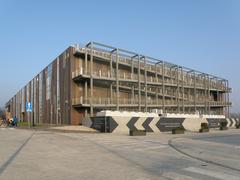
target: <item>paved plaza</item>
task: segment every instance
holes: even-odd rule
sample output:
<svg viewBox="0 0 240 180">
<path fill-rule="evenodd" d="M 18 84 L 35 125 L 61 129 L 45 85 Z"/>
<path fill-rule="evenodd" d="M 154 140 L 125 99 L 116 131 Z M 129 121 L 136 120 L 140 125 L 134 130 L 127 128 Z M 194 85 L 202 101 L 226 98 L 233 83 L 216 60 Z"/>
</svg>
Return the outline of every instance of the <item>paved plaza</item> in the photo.
<svg viewBox="0 0 240 180">
<path fill-rule="evenodd" d="M 236 129 L 225 131 L 221 131 L 213 130 L 209 133 L 204 134 L 194 133 L 187 133 L 183 135 L 173 135 L 168 133 L 150 134 L 146 136 L 131 137 L 126 135 L 118 134 L 84 133 L 66 133 L 51 131 L 28 130 L 8 128 L 0 128 L 1 145 L 0 146 L 0 180 L 11 179 L 11 180 L 50 179 L 71 179 L 87 179 L 91 180 L 95 179 L 104 180 L 111 179 L 128 180 L 167 179 L 239 179 L 240 175 L 240 131 Z"/>
</svg>

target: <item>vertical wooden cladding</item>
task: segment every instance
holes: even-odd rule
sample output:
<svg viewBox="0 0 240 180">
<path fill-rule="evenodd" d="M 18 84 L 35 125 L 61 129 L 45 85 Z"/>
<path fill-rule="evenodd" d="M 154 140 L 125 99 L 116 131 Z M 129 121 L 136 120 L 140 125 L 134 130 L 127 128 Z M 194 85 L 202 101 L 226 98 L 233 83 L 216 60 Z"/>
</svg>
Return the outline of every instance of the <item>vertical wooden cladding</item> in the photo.
<svg viewBox="0 0 240 180">
<path fill-rule="evenodd" d="M 74 110 L 72 110 L 71 102 L 72 82 L 72 68 L 73 54 L 73 50 L 71 47 L 66 50 L 50 64 L 36 76 L 20 91 L 9 101 L 11 115 L 14 116 L 16 115 L 20 120 L 24 121 L 28 121 L 28 118 L 25 106 L 26 102 L 31 102 L 33 107 L 33 111 L 30 116 L 30 121 L 34 122 L 38 124 L 44 123 L 49 124 L 59 124 L 57 125 L 66 124 L 78 124 L 77 117 L 72 123 L 71 118 L 71 114 L 74 114 Z"/>
<path fill-rule="evenodd" d="M 57 123 L 62 124 L 70 124 L 71 122 L 71 88 L 70 88 L 72 83 L 71 70 L 71 55 L 70 57 L 71 51 L 71 47 L 70 47 L 59 56 L 59 80 L 59 94 L 60 106 L 58 118 L 56 115 L 56 120 L 57 118 L 59 122 Z M 56 69 L 56 73 L 55 74 L 57 78 L 57 67 Z M 57 87 L 56 90 L 57 92 Z"/>
<path fill-rule="evenodd" d="M 80 83 L 73 83 L 72 78 L 71 79 L 72 72 L 76 71 L 78 69 L 83 69 L 84 63 L 83 64 L 84 60 L 83 59 L 75 57 L 73 54 L 74 50 L 75 49 L 71 47 L 68 49 L 69 55 L 70 60 L 71 58 L 70 64 L 71 68 L 70 69 L 70 92 L 70 101 L 71 101 L 72 97 L 79 97 L 83 96 L 84 92 L 84 84 Z M 77 125 L 81 124 L 81 121 L 80 121 L 84 116 L 84 110 L 82 109 L 76 109 L 71 106 L 71 121 L 70 123 L 73 125 Z M 72 102 L 70 102 L 70 105 L 72 104 Z"/>
<path fill-rule="evenodd" d="M 46 68 L 45 69 L 43 75 L 43 89 L 42 93 L 43 105 L 42 103 L 43 111 L 43 123 L 60 125 L 61 124 L 70 124 L 71 117 L 70 115 L 71 103 L 70 99 L 71 93 L 70 95 L 71 73 L 71 65 L 69 55 L 69 49 L 65 51 L 58 57 Z"/>
<path fill-rule="evenodd" d="M 51 88 L 51 93 L 50 97 L 51 101 L 51 106 L 50 123 L 53 124 L 57 124 L 56 120 L 57 114 L 57 59 L 53 61 L 52 66 Z"/>
<path fill-rule="evenodd" d="M 39 114 L 38 116 L 39 112 L 39 75 L 37 75 L 34 79 L 34 92 L 33 107 L 33 114 L 34 122 L 38 124 L 39 124 Z"/>
</svg>

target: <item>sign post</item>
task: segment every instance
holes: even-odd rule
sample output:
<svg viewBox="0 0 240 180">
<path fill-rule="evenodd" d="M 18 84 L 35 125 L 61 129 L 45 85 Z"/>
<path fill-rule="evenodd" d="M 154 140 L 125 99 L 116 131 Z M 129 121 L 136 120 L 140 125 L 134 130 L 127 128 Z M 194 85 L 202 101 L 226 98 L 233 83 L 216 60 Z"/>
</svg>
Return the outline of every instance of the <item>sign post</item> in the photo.
<svg viewBox="0 0 240 180">
<path fill-rule="evenodd" d="M 28 116 L 28 125 L 30 129 L 30 114 L 32 111 L 32 106 L 31 102 L 26 102 L 26 109 Z"/>
</svg>

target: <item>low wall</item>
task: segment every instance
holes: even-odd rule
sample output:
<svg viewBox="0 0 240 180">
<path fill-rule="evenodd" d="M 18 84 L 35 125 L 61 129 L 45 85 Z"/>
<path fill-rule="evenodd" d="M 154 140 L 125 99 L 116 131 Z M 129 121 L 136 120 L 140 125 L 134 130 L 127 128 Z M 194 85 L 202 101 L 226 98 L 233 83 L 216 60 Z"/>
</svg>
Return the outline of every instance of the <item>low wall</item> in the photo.
<svg viewBox="0 0 240 180">
<path fill-rule="evenodd" d="M 201 123 L 208 123 L 207 119 L 201 118 L 176 118 L 154 117 L 126 117 L 114 116 L 112 117 L 94 117 L 89 121 L 85 125 L 83 122 L 83 125 L 99 130 L 100 132 L 121 133 L 129 133 L 130 130 L 145 130 L 148 132 L 153 132 L 155 133 L 172 131 L 172 129 L 183 126 L 186 130 L 191 131 L 198 131 L 201 127 Z"/>
<path fill-rule="evenodd" d="M 235 128 L 237 123 L 240 123 L 240 120 L 237 118 L 227 118 L 221 119 L 211 118 L 207 118 L 208 123 L 210 128 L 218 128 L 220 127 L 220 123 L 224 121 L 225 122 L 227 122 L 227 127 L 230 128 Z"/>
<path fill-rule="evenodd" d="M 200 116 L 198 115 L 194 115 L 178 114 L 178 116 L 169 114 L 166 116 L 159 116 L 155 113 L 146 113 L 138 112 L 140 113 L 132 112 L 118 112 L 106 111 L 100 113 L 95 117 L 89 118 L 83 121 L 83 125 L 96 129 L 102 132 L 117 133 L 129 133 L 130 130 L 145 130 L 148 132 L 153 132 L 155 133 L 173 131 L 171 130 L 180 127 L 184 127 L 187 131 L 198 132 L 201 127 L 201 123 L 207 123 L 209 126 L 209 128 L 219 128 L 221 121 L 226 121 L 229 128 L 234 127 L 239 121 L 239 119 L 227 119 L 223 116 L 209 115 Z"/>
</svg>

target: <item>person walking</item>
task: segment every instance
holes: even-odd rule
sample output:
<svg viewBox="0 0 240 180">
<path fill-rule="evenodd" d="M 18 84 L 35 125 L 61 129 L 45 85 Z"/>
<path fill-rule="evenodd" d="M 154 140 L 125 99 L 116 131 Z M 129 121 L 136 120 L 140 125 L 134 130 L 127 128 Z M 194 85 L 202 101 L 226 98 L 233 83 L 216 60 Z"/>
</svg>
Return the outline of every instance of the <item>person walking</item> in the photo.
<svg viewBox="0 0 240 180">
<path fill-rule="evenodd" d="M 18 117 L 14 116 L 13 121 L 13 126 L 16 126 L 17 128 L 17 118 Z"/>
</svg>

